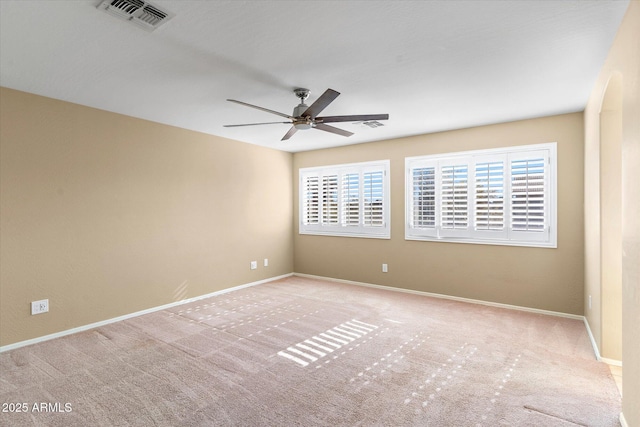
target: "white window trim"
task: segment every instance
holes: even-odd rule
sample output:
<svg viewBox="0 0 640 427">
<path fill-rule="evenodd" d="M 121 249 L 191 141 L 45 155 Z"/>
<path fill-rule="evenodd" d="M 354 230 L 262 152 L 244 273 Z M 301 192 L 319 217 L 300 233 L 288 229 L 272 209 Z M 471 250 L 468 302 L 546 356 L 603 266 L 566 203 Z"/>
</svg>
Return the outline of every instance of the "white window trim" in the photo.
<svg viewBox="0 0 640 427">
<path fill-rule="evenodd" d="M 390 160 L 385 160 L 367 162 L 332 165 L 299 169 L 299 234 L 371 238 L 390 239 Z M 340 184 L 344 175 L 358 173 L 360 175 L 359 184 L 360 219 L 358 225 L 348 224 L 343 224 L 343 217 L 342 189 L 339 185 L 338 196 L 338 224 L 323 224 L 321 219 L 318 224 L 305 224 L 305 179 L 310 176 L 318 176 L 321 182 L 323 176 L 337 175 Z M 363 190 L 364 182 L 363 177 L 366 172 L 383 172 L 382 184 L 383 190 L 383 226 L 368 226 L 364 224 L 363 212 L 364 204 Z M 323 206 L 319 206 L 320 216 Z"/>
<path fill-rule="evenodd" d="M 405 240 L 482 244 L 532 247 L 557 248 L 557 142 L 548 143 L 440 154 L 405 158 Z M 413 211 L 412 169 L 420 167 L 436 167 L 436 200 L 440 193 L 441 176 L 437 169 L 441 164 L 455 164 L 456 162 L 468 164 L 468 219 L 470 230 L 467 234 L 449 231 L 442 234 L 439 206 L 436 206 L 436 227 L 429 229 L 418 229 L 411 226 Z M 545 173 L 548 178 L 545 184 L 546 201 L 545 210 L 546 221 L 544 232 L 527 232 L 510 230 L 511 173 L 509 161 L 528 152 L 544 152 L 548 157 Z M 482 230 L 474 230 L 475 198 L 475 163 L 483 163 L 495 156 L 506 156 L 508 160 L 504 167 L 504 217 L 505 229 L 494 233 Z"/>
</svg>

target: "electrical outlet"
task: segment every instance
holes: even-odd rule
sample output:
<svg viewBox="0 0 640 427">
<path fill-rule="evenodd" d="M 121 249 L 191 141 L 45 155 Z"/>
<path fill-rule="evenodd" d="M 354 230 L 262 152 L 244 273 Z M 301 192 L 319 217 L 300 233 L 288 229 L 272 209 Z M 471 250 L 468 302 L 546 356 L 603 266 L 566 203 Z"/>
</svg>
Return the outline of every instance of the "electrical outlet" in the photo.
<svg viewBox="0 0 640 427">
<path fill-rule="evenodd" d="M 387 273 L 388 271 L 388 264 L 384 263 L 382 265 L 382 271 L 383 273 Z"/>
<path fill-rule="evenodd" d="M 590 311 L 592 308 L 592 298 L 590 294 L 588 297 L 588 307 Z"/>
<path fill-rule="evenodd" d="M 266 257 L 263 262 L 264 267 L 267 267 L 269 265 L 269 261 Z"/>
<path fill-rule="evenodd" d="M 251 261 L 250 266 L 251 270 L 253 270 L 257 269 L 257 261 Z"/>
<path fill-rule="evenodd" d="M 48 299 L 44 299 L 44 300 L 35 301 L 31 302 L 31 315 L 34 315 L 44 313 L 49 311 L 49 303 Z"/>
</svg>

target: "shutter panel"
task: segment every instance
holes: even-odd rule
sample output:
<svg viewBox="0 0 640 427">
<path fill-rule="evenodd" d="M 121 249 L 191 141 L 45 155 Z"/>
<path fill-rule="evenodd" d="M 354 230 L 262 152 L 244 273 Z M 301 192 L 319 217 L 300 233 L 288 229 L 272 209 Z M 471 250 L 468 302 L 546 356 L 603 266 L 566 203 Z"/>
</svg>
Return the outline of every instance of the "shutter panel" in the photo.
<svg viewBox="0 0 640 427">
<path fill-rule="evenodd" d="M 440 173 L 440 236 L 460 237 L 469 235 L 469 193 L 468 164 L 461 163 L 455 164 L 440 163 L 439 167 Z"/>
<path fill-rule="evenodd" d="M 548 152 L 541 150 L 517 154 L 510 158 L 511 213 L 510 218 L 511 239 L 531 241 L 548 241 L 549 230 L 548 173 Z"/>
<path fill-rule="evenodd" d="M 544 158 L 535 159 L 512 161 L 511 166 L 511 188 L 512 194 L 511 205 L 512 209 L 511 220 L 511 226 L 514 230 L 525 231 L 543 231 L 545 223 L 544 213 L 545 191 L 544 178 L 545 180 L 544 167 Z"/>
<path fill-rule="evenodd" d="M 363 224 L 366 227 L 381 227 L 385 225 L 384 220 L 384 208 L 383 203 L 384 199 L 383 180 L 383 171 L 375 171 L 373 172 L 365 172 L 363 175 L 363 197 L 364 201 Z"/>
<path fill-rule="evenodd" d="M 412 170 L 411 174 L 412 202 L 411 208 L 412 212 L 411 227 L 419 229 L 435 229 L 436 223 L 436 196 L 435 167 L 420 167 Z"/>
<path fill-rule="evenodd" d="M 410 239 L 433 238 L 437 238 L 438 222 L 438 180 L 437 182 L 438 165 L 436 161 L 427 161 L 420 159 L 414 161 L 410 159 L 405 159 L 406 172 L 405 197 L 405 214 L 406 218 L 405 227 L 405 238 Z"/>
<path fill-rule="evenodd" d="M 338 175 L 326 175 L 322 177 L 322 225 L 335 225 L 339 223 L 338 206 Z"/>
<path fill-rule="evenodd" d="M 347 226 L 358 226 L 360 222 L 360 202 L 359 173 L 348 173 L 343 175 L 342 180 L 342 225 Z"/>
<path fill-rule="evenodd" d="M 320 201 L 319 198 L 319 179 L 318 175 L 310 175 L 303 178 L 304 194 L 302 223 L 305 225 L 315 225 L 319 224 L 319 215 L 320 211 L 319 206 Z"/>
<path fill-rule="evenodd" d="M 505 191 L 505 164 L 506 156 L 485 157 L 476 158 L 475 169 L 474 210 L 474 235 L 480 236 L 484 238 L 506 238 L 507 234 L 505 212 L 505 203 L 504 199 Z"/>
</svg>

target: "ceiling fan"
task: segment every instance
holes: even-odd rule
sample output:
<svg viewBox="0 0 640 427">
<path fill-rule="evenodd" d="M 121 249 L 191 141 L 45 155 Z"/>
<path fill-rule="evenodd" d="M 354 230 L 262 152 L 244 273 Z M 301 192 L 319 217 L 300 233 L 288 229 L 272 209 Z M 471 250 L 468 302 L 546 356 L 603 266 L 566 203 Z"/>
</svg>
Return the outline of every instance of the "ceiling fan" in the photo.
<svg viewBox="0 0 640 427">
<path fill-rule="evenodd" d="M 233 127 L 250 126 L 272 124 L 291 124 L 292 126 L 287 133 L 283 136 L 282 141 L 287 140 L 299 130 L 316 129 L 348 137 L 354 133 L 326 124 L 328 123 L 384 120 L 388 120 L 389 114 L 352 115 L 330 116 L 318 116 L 329 104 L 335 100 L 340 93 L 332 89 L 328 89 L 314 102 L 309 107 L 304 103 L 309 94 L 309 89 L 300 88 L 293 89 L 295 94 L 300 100 L 300 104 L 294 108 L 292 115 L 282 113 L 240 101 L 231 99 L 227 99 L 227 101 L 257 109 L 283 117 L 288 119 L 289 121 L 225 125 L 223 127 Z"/>
</svg>

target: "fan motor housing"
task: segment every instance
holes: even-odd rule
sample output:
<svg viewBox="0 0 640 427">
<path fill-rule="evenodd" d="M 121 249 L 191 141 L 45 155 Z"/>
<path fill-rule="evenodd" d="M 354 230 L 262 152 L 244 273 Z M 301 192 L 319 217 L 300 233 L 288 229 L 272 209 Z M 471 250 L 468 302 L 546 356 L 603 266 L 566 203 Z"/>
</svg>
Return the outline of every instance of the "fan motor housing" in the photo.
<svg viewBox="0 0 640 427">
<path fill-rule="evenodd" d="M 294 108 L 293 114 L 294 120 L 293 125 L 296 129 L 301 130 L 310 129 L 313 125 L 313 119 L 310 117 L 302 117 L 302 115 L 308 108 L 307 104 L 302 103 Z"/>
<path fill-rule="evenodd" d="M 296 118 L 301 118 L 303 113 L 308 109 L 308 106 L 306 104 L 302 103 L 300 104 L 294 108 L 292 116 Z"/>
</svg>

